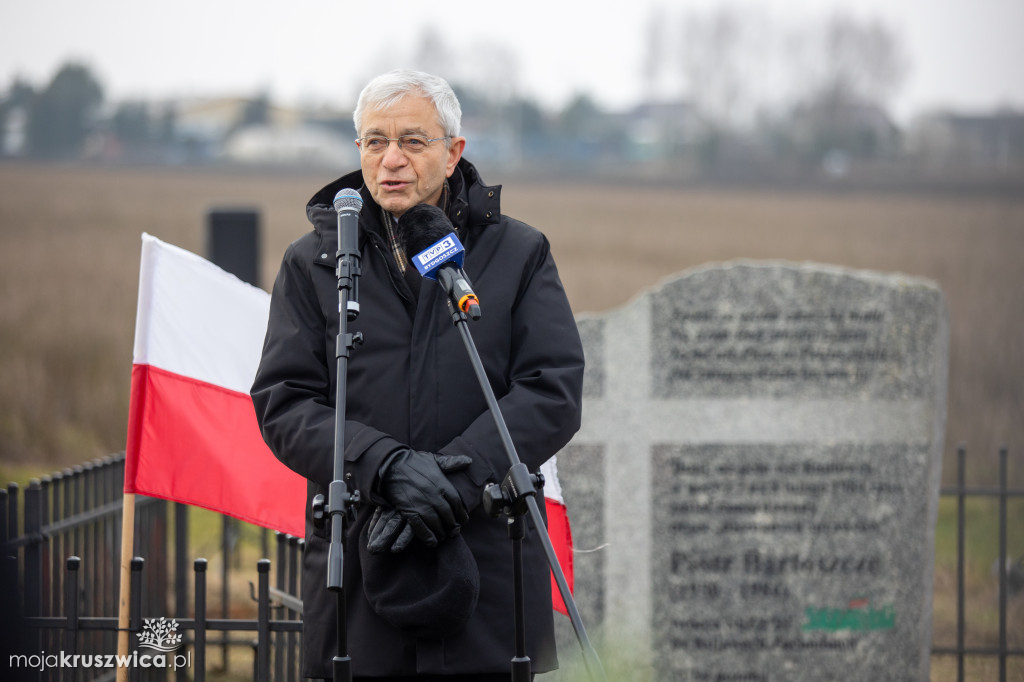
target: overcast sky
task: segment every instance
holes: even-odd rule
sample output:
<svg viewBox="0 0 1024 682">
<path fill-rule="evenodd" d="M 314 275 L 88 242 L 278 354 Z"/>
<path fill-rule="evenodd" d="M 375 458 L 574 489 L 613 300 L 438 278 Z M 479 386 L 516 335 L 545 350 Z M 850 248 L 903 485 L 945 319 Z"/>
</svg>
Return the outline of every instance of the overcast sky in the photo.
<svg viewBox="0 0 1024 682">
<path fill-rule="evenodd" d="M 17 75 L 37 86 L 45 85 L 59 66 L 72 59 L 86 63 L 98 77 L 110 100 L 267 92 L 275 101 L 348 107 L 367 77 L 396 66 L 430 67 L 410 61 L 427 29 L 443 36 L 448 53 L 464 62 L 464 74 L 443 74 L 454 80 L 460 75 L 535 98 L 552 108 L 562 105 L 576 92 L 587 91 L 606 107 L 621 108 L 638 101 L 644 91 L 642 72 L 653 9 L 660 7 L 670 38 L 681 17 L 727 4 L 719 0 L 632 0 L 626 3 L 592 3 L 527 0 L 501 4 L 453 0 L 435 3 L 407 0 L 356 3 L 339 0 L 180 0 L 171 4 L 133 0 L 0 0 L 0 90 L 6 90 Z M 910 65 L 902 87 L 891 103 L 897 118 L 904 120 L 925 108 L 944 107 L 977 112 L 1008 105 L 1024 111 L 1024 0 L 764 0 L 730 4 L 756 12 L 765 27 L 791 27 L 811 24 L 838 10 L 855 17 L 881 19 L 902 42 Z"/>
</svg>

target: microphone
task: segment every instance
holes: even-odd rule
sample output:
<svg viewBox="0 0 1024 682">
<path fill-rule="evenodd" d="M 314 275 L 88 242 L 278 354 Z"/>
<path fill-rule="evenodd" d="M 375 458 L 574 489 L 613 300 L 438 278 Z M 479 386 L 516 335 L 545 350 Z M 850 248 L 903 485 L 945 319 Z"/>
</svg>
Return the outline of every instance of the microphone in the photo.
<svg viewBox="0 0 1024 682">
<path fill-rule="evenodd" d="M 349 321 L 355 320 L 361 310 L 358 300 L 359 251 L 358 244 L 358 220 L 364 200 L 356 189 L 344 188 L 337 193 L 334 199 L 333 204 L 338 214 L 338 275 L 340 280 L 342 263 L 347 260 L 346 265 L 351 264 L 351 294 L 347 302 L 346 314 Z"/>
<path fill-rule="evenodd" d="M 422 276 L 438 281 L 457 309 L 478 321 L 481 315 L 479 301 L 466 274 L 462 269 L 465 249 L 455 234 L 453 226 L 440 208 L 427 204 L 419 204 L 409 209 L 399 218 L 398 225 L 401 244 L 406 254 L 414 254 L 410 259 Z"/>
</svg>

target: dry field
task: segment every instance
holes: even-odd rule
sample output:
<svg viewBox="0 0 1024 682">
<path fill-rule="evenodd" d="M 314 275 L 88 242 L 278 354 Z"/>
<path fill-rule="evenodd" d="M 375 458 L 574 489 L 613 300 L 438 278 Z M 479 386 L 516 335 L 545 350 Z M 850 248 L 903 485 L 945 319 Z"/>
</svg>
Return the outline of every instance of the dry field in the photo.
<svg viewBox="0 0 1024 682">
<path fill-rule="evenodd" d="M 944 482 L 952 483 L 955 444 L 965 441 L 970 452 L 969 481 L 973 484 L 993 484 L 996 449 L 1005 442 L 1011 449 L 1011 475 L 1017 488 L 1024 485 L 1024 351 L 1024 198 L 964 196 L 706 190 L 708 189 L 509 182 L 503 194 L 504 211 L 543 229 L 551 240 L 571 302 L 577 312 L 598 312 L 624 305 L 640 291 L 688 267 L 740 258 L 814 261 L 864 269 L 900 272 L 935 279 L 945 293 L 951 320 L 951 363 Z M 269 289 L 284 247 L 307 229 L 303 205 L 331 174 L 280 175 L 187 169 L 116 169 L 0 163 L 0 479 L 25 478 L 124 449 L 141 231 L 201 254 L 205 251 L 205 215 L 212 207 L 253 207 L 260 211 L 264 230 L 262 280 Z M 970 553 L 968 603 L 985 605 L 968 626 L 993 643 L 992 517 L 989 509 L 976 515 L 989 537 Z M 935 620 L 936 642 L 951 644 L 954 606 L 949 507 L 944 505 L 938 540 Z M 939 661 L 934 679 L 948 679 L 948 661 Z M 1014 602 L 1013 622 L 1021 623 L 1020 598 Z M 1019 526 L 1010 552 L 1021 552 Z M 1019 518 L 1020 505 L 1012 506 L 1011 518 Z"/>
<path fill-rule="evenodd" d="M 542 228 L 549 236 L 574 310 L 596 312 L 623 305 L 642 290 L 690 266 L 741 258 L 811 261 L 922 276 L 937 280 L 945 294 L 951 317 L 951 355 L 946 482 L 953 470 L 949 456 L 960 441 L 969 445 L 971 481 L 991 481 L 995 451 L 1004 442 L 1011 447 L 1011 476 L 1024 481 L 1019 456 L 1024 440 L 1024 199 L 929 195 L 751 192 L 512 182 L 502 195 L 506 212 Z M 53 469 L 124 448 L 141 231 L 196 252 L 205 251 L 205 215 L 211 207 L 252 206 L 260 211 L 264 230 L 262 282 L 268 289 L 285 246 L 307 229 L 303 205 L 331 175 L 279 175 L 186 169 L 118 169 L 0 164 L 0 424 L 0 464 Z"/>
</svg>

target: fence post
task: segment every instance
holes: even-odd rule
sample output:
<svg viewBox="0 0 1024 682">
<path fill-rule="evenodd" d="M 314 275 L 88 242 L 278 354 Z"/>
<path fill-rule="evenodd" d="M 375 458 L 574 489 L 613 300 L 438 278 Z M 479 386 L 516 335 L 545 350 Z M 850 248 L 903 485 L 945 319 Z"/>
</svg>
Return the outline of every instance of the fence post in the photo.
<svg viewBox="0 0 1024 682">
<path fill-rule="evenodd" d="M 0 629 L 9 639 L 0 643 L 0 650 L 11 653 L 24 652 L 32 652 L 34 643 L 30 641 L 28 629 L 23 626 L 23 609 L 20 592 L 12 587 L 18 585 L 19 573 L 17 550 L 7 544 L 16 538 L 7 536 L 8 490 L 0 488 L 0 587 L 0 618 L 3 618 L 4 627 Z M 0 665 L 6 666 L 10 663 L 4 660 Z M 27 671 L 24 678 L 29 678 Z"/>
<path fill-rule="evenodd" d="M 62 614 L 63 582 L 65 578 L 64 563 L 66 551 L 66 532 L 51 533 L 50 541 L 52 564 L 51 572 L 54 577 L 54 584 L 51 589 L 52 595 L 51 614 Z M 63 473 L 58 471 L 51 476 L 50 517 L 56 523 L 64 518 L 62 505 L 63 497 L 63 491 L 65 486 Z"/>
<path fill-rule="evenodd" d="M 62 513 L 61 518 L 66 519 L 70 517 L 75 513 L 72 504 L 72 489 L 74 485 L 74 474 L 71 468 L 64 468 L 61 473 L 62 486 L 61 497 L 61 507 Z M 65 555 L 73 554 L 77 555 L 79 552 L 75 538 L 76 531 L 73 529 L 64 530 L 63 547 L 63 551 Z"/>
<path fill-rule="evenodd" d="M 18 508 L 19 488 L 18 483 L 10 482 L 7 487 L 8 505 L 7 528 L 7 537 L 13 540 L 19 536 L 18 527 Z"/>
<path fill-rule="evenodd" d="M 170 502 L 174 518 L 173 559 L 170 563 L 173 574 L 173 589 L 174 595 L 173 612 L 178 617 L 183 618 L 187 616 L 187 555 L 187 505 L 175 502 Z M 186 682 L 188 678 L 187 672 L 181 668 L 177 668 L 175 675 L 176 682 Z M 193 562 L 193 571 L 198 571 L 197 565 Z M 200 614 L 195 613 L 196 623 Z"/>
<path fill-rule="evenodd" d="M 999 582 L 998 586 L 999 594 L 999 675 L 1000 682 L 1005 682 L 1007 678 L 1008 645 L 1007 634 L 1007 614 L 1009 565 L 1007 559 L 1007 514 L 1008 492 L 1008 473 L 1007 469 L 1008 455 L 1008 448 L 1004 444 L 999 451 Z"/>
<path fill-rule="evenodd" d="M 195 682 L 205 682 L 206 662 L 206 625 L 207 617 L 206 582 L 207 562 L 206 558 L 197 558 L 194 562 L 194 604 L 195 616 L 194 643 L 195 665 L 193 678 Z"/>
<path fill-rule="evenodd" d="M 103 616 L 107 613 L 114 615 L 117 611 L 106 611 L 106 608 L 116 605 L 117 601 L 116 589 L 114 585 L 116 572 L 111 559 L 116 553 L 111 517 L 107 516 L 102 519 L 99 525 L 100 545 L 101 549 L 97 561 L 102 576 L 101 589 L 97 597 L 98 603 L 105 606 Z M 104 505 L 115 502 L 119 499 L 119 490 L 111 475 L 114 470 L 113 456 L 103 457 L 99 468 L 100 503 Z"/>
<path fill-rule="evenodd" d="M 145 562 L 144 558 L 136 556 L 130 561 L 130 607 L 129 630 L 129 642 L 131 639 L 131 635 L 139 633 L 142 628 L 142 608 L 141 604 L 142 598 L 142 573 Z M 129 667 L 129 680 L 135 681 L 139 679 L 140 671 L 134 667 Z"/>
<path fill-rule="evenodd" d="M 175 612 L 182 615 L 186 613 L 187 607 L 188 528 L 189 522 L 188 506 L 182 503 L 173 502 L 175 531 L 174 548 L 174 560 Z"/>
<path fill-rule="evenodd" d="M 257 564 L 259 597 L 258 608 L 257 677 L 258 682 L 270 682 L 270 622 L 269 583 L 269 572 L 272 564 L 269 559 L 260 559 Z"/>
<path fill-rule="evenodd" d="M 76 653 L 77 643 L 77 634 L 79 623 L 79 601 L 78 597 L 79 585 L 79 569 L 81 562 L 80 557 L 72 556 L 67 558 L 67 572 L 65 603 L 66 607 L 66 620 L 63 653 L 72 656 Z M 75 668 L 64 668 L 62 678 L 70 682 L 74 679 Z"/>
<path fill-rule="evenodd" d="M 14 537 L 8 535 L 8 501 L 9 495 L 7 489 L 0 489 L 0 547 L 6 545 L 9 537 Z"/>
<path fill-rule="evenodd" d="M 32 479 L 24 494 L 24 535 L 27 542 L 24 548 L 23 612 L 27 616 L 42 616 L 42 593 L 43 589 L 42 578 L 43 569 L 42 562 L 42 493 L 41 484 L 38 479 Z M 30 638 L 35 648 L 42 650 L 44 638 L 42 630 L 36 630 L 31 633 Z"/>
<path fill-rule="evenodd" d="M 87 614 L 95 614 L 94 606 L 96 567 L 95 557 L 99 555 L 94 545 L 96 530 L 94 523 L 83 524 L 82 533 L 82 545 L 81 556 L 86 558 L 82 566 L 83 604 L 83 612 Z M 95 500 L 94 479 L 93 472 L 96 466 L 91 462 L 82 463 L 81 484 L 82 488 L 80 512 L 87 513 L 94 508 Z"/>
<path fill-rule="evenodd" d="M 41 593 L 42 555 L 41 551 L 42 533 L 41 484 L 38 479 L 32 479 L 25 492 L 24 509 L 24 534 L 28 542 L 25 547 L 24 560 L 24 605 L 26 616 L 41 616 Z"/>
<path fill-rule="evenodd" d="M 168 535 L 168 507 L 170 503 L 165 500 L 152 500 L 150 504 L 150 527 L 157 531 L 150 533 L 149 546 L 150 557 L 149 561 L 150 567 L 148 572 L 147 583 L 150 594 L 150 604 L 154 612 L 158 611 L 162 615 L 167 613 L 170 606 L 168 599 L 168 591 L 171 586 L 168 579 L 168 567 L 170 560 L 168 554 L 168 549 L 170 542 Z"/>
<path fill-rule="evenodd" d="M 300 596 L 299 585 L 301 557 L 304 549 L 304 538 L 291 536 L 289 543 L 288 571 L 289 575 L 289 592 L 294 595 Z M 288 632 L 288 658 L 289 680 L 296 680 L 299 676 L 300 663 L 297 653 L 299 649 L 297 633 Z M 289 620 L 301 620 L 301 616 L 296 612 L 289 610 Z"/>
<path fill-rule="evenodd" d="M 222 561 L 221 570 L 222 574 L 221 597 L 221 618 L 226 620 L 229 616 L 230 598 L 229 587 L 230 563 L 234 545 L 234 535 L 236 527 L 235 520 L 227 515 L 222 515 Z M 221 635 L 222 670 L 227 670 L 229 666 L 229 633 L 225 630 Z"/>
<path fill-rule="evenodd" d="M 965 537 L 966 465 L 966 447 L 962 443 L 958 446 L 957 457 L 957 603 L 957 682 L 964 682 L 965 668 L 965 657 L 964 653 L 965 637 Z"/>
<path fill-rule="evenodd" d="M 283 593 L 286 587 L 286 572 L 287 566 L 286 557 L 287 541 L 288 535 L 275 531 L 276 549 L 275 587 Z M 286 659 L 285 650 L 285 633 L 278 632 L 274 636 L 274 648 L 275 652 L 274 661 L 274 679 L 279 681 L 285 679 L 285 663 Z M 285 616 L 286 609 L 283 605 L 275 610 L 275 615 L 280 619 Z"/>
<path fill-rule="evenodd" d="M 53 615 L 55 612 L 53 608 L 52 587 L 54 580 L 51 571 L 52 538 L 46 536 L 45 541 L 41 543 L 40 550 L 40 615 Z M 49 475 L 43 475 L 40 480 L 41 484 L 40 493 L 40 524 L 43 529 L 50 525 L 50 506 L 49 501 L 51 492 L 52 480 Z"/>
<path fill-rule="evenodd" d="M 83 511 L 83 488 L 84 484 L 83 469 L 82 465 L 74 465 L 71 469 L 72 475 L 70 479 L 70 484 L 72 496 L 70 511 L 66 516 L 73 516 L 77 515 Z M 76 524 L 72 532 L 74 537 L 74 543 L 73 552 L 79 556 L 85 554 L 84 543 L 84 530 L 80 526 Z"/>
</svg>

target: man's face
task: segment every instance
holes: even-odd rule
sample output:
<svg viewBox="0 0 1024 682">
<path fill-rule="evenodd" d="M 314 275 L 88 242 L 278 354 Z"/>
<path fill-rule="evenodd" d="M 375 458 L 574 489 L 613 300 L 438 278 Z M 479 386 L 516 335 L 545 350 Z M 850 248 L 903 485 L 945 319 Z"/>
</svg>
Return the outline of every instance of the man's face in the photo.
<svg viewBox="0 0 1024 682">
<path fill-rule="evenodd" d="M 364 182 L 377 203 L 397 217 L 419 203 L 438 204 L 446 178 L 452 174 L 465 146 L 465 137 L 455 137 L 448 140 L 436 140 L 417 153 L 399 147 L 396 141 L 391 141 L 383 152 L 375 153 L 360 143 L 360 158 Z M 418 135 L 431 139 L 445 136 L 433 104 L 428 98 L 409 94 L 389 108 L 368 111 L 364 114 L 359 137 L 382 136 L 394 140 L 404 135 Z"/>
</svg>

